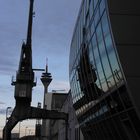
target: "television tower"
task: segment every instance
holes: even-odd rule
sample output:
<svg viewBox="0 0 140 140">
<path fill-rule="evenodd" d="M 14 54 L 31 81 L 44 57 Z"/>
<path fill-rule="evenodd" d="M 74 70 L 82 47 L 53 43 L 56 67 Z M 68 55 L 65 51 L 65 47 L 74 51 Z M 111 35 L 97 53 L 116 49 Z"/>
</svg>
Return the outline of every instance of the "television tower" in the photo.
<svg viewBox="0 0 140 140">
<path fill-rule="evenodd" d="M 50 74 L 48 71 L 48 60 L 47 58 L 46 69 L 45 73 L 42 73 L 41 80 L 43 84 L 44 88 L 44 97 L 43 108 L 46 109 L 47 109 L 47 101 L 46 96 L 48 93 L 48 87 L 52 80 L 51 72 Z M 43 137 L 47 137 L 47 132 L 46 134 L 47 131 L 47 127 L 46 129 L 47 123 L 49 121 L 45 120 L 42 120 L 42 135 Z"/>
</svg>

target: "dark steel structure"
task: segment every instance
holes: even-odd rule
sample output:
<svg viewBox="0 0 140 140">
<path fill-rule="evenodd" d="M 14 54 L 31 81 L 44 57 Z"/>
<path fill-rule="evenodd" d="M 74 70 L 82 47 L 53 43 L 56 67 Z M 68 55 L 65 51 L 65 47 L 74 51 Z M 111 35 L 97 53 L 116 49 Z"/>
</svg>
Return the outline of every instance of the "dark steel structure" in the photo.
<svg viewBox="0 0 140 140">
<path fill-rule="evenodd" d="M 12 81 L 12 85 L 16 86 L 15 87 L 15 95 L 16 105 L 3 130 L 3 140 L 11 140 L 11 131 L 18 122 L 27 119 L 64 119 L 66 122 L 66 130 L 67 128 L 68 116 L 66 113 L 60 112 L 53 110 L 54 111 L 42 109 L 33 107 L 31 107 L 32 95 L 32 89 L 35 85 L 36 87 L 36 82 L 34 80 L 34 72 L 32 68 L 32 30 L 33 10 L 33 6 L 34 0 L 30 0 L 29 18 L 28 23 L 27 37 L 26 42 L 23 42 L 21 51 L 21 55 L 20 59 L 19 66 L 16 77 L 16 81 Z M 46 73 L 46 75 L 51 75 L 48 73 Z M 48 81 L 50 78 L 51 77 L 48 77 Z"/>
<path fill-rule="evenodd" d="M 140 58 L 139 51 L 140 53 L 140 41 L 139 37 L 140 29 L 140 1 L 138 0 L 83 0 L 81 6 L 72 39 L 70 53 L 70 59 L 69 70 L 71 91 L 74 105 L 80 126 L 86 140 L 140 140 L 140 93 L 139 95 L 140 89 L 140 66 L 138 61 Z"/>
</svg>

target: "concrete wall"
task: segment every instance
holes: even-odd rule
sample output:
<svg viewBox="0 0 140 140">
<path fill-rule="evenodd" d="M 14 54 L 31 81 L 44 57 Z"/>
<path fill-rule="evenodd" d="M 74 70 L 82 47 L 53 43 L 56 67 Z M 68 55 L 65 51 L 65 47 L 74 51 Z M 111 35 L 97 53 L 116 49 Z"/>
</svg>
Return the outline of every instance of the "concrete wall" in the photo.
<svg viewBox="0 0 140 140">
<path fill-rule="evenodd" d="M 81 136 L 78 138 L 74 137 L 78 134 L 76 134 L 76 129 L 80 129 L 79 126 L 78 121 L 76 116 L 75 111 L 73 107 L 72 98 L 70 92 L 69 94 L 63 105 L 61 109 L 62 112 L 65 112 L 69 114 L 69 121 L 68 136 L 68 140 L 83 140 L 83 136 L 81 132 Z M 60 121 L 59 124 L 58 139 L 59 140 L 65 140 L 65 125 L 64 121 Z"/>
<path fill-rule="evenodd" d="M 47 93 L 45 96 L 45 101 L 46 109 L 51 110 L 60 110 L 63 103 L 66 98 L 67 94 L 57 93 Z M 56 123 L 54 127 L 52 127 L 52 123 L 55 121 L 52 120 L 43 120 L 42 129 L 42 140 L 48 140 L 52 139 L 53 134 L 54 136 L 53 140 L 54 139 L 57 139 L 58 135 L 57 137 L 56 134 L 58 131 L 58 124 Z"/>
<path fill-rule="evenodd" d="M 63 112 L 65 112 L 69 114 L 69 123 L 68 136 L 68 140 L 83 140 L 82 132 L 78 139 L 75 139 L 75 135 L 76 129 L 79 129 L 79 127 L 75 112 L 74 108 L 73 107 L 72 99 L 71 94 L 60 94 L 55 93 L 51 94 L 46 94 L 46 100 L 47 109 L 52 110 L 57 110 Z M 44 140 L 65 140 L 65 121 L 61 120 L 47 120 L 43 121 L 43 126 L 46 128 L 42 131 L 45 133 L 44 138 L 41 139 Z M 80 132 L 79 130 L 78 132 Z"/>
<path fill-rule="evenodd" d="M 136 109 L 138 115 L 140 116 L 140 101 L 139 103 L 140 95 L 140 61 L 140 12 L 140 0 L 107 0 L 109 9 L 109 13 L 111 24 L 113 34 L 116 46 L 124 74 L 127 82 L 129 93 L 130 96 Z"/>
</svg>

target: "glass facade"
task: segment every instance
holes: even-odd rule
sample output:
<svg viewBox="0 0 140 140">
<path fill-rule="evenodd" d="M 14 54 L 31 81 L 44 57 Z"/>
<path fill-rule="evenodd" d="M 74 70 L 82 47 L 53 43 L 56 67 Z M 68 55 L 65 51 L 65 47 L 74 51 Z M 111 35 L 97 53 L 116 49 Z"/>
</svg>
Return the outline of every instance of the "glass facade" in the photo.
<svg viewBox="0 0 140 140">
<path fill-rule="evenodd" d="M 113 37 L 110 23 L 107 4 L 107 0 L 83 0 L 79 13 L 74 32 L 71 45 L 69 70 L 71 91 L 72 93 L 73 102 L 80 125 L 86 140 L 90 140 L 93 138 L 98 140 L 102 139 L 109 140 L 116 139 L 124 140 L 130 137 L 139 137 L 140 132 L 136 127 L 136 122 L 138 119 L 130 99 L 127 91 L 125 79 L 123 73 L 117 53 L 116 48 Z M 133 119 L 135 115 L 135 121 Z M 133 112 L 133 115 L 130 114 Z"/>
</svg>

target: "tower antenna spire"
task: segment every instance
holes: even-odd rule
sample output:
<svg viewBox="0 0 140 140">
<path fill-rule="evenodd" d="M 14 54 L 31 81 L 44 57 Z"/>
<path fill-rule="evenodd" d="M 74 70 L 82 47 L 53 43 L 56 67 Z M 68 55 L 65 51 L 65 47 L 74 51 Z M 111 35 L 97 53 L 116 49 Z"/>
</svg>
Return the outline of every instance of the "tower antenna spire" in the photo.
<svg viewBox="0 0 140 140">
<path fill-rule="evenodd" d="M 48 71 L 48 56 L 46 59 L 46 74 Z"/>
</svg>

